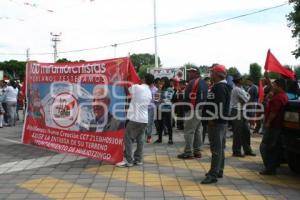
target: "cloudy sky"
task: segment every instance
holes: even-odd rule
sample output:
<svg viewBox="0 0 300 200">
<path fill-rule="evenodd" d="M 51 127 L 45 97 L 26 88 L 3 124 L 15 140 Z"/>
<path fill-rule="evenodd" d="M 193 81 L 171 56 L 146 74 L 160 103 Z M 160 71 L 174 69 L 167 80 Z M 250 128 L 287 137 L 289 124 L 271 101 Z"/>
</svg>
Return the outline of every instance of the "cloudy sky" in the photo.
<svg viewBox="0 0 300 200">
<path fill-rule="evenodd" d="M 59 51 L 65 51 L 98 47 L 153 36 L 153 0 L 96 0 L 92 2 L 84 0 L 0 0 L 1 11 L 0 18 L 0 61 L 11 59 L 26 60 L 26 55 L 15 56 L 2 54 L 15 53 L 25 53 L 29 47 L 31 54 L 53 52 L 50 32 L 62 33 L 61 41 L 58 46 Z M 291 51 L 295 49 L 296 41 L 291 38 L 291 32 L 287 25 L 286 15 L 293 9 L 289 5 L 269 11 L 232 21 L 178 34 L 158 38 L 158 52 L 164 67 L 180 66 L 188 62 L 200 65 L 210 65 L 214 63 L 222 63 L 228 67 L 235 66 L 243 73 L 248 71 L 249 64 L 255 62 L 264 65 L 267 50 L 270 48 L 277 58 L 284 64 L 297 65 L 297 60 L 291 55 Z M 208 23 L 251 12 L 285 3 L 283 0 L 187 0 L 157 0 L 158 35 Z M 109 47 L 95 50 L 73 53 L 59 54 L 60 58 L 64 57 L 73 60 L 98 60 L 114 57 L 114 47 Z M 116 51 L 117 58 L 125 56 L 129 53 L 154 53 L 154 41 L 150 40 L 117 46 Z M 53 62 L 53 55 L 31 55 L 30 59 L 42 62 Z M 24 1 L 36 5 L 36 7 L 24 5 Z M 53 10 L 52 14 L 46 10 Z"/>
</svg>

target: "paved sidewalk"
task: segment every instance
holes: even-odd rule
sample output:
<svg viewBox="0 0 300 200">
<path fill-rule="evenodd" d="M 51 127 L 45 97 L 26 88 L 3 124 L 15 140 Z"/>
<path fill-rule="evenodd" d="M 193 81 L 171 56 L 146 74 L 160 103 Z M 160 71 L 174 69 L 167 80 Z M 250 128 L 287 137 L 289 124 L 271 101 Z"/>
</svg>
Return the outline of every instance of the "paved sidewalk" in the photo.
<svg viewBox="0 0 300 200">
<path fill-rule="evenodd" d="M 181 199 L 214 199 L 218 200 L 226 199 L 230 200 L 255 199 L 300 199 L 300 178 L 292 174 L 286 166 L 281 167 L 277 176 L 272 177 L 259 175 L 258 171 L 262 168 L 262 162 L 259 156 L 255 157 L 237 158 L 231 157 L 231 139 L 228 139 L 227 144 L 225 177 L 216 184 L 212 185 L 201 185 L 200 183 L 209 167 L 210 161 L 209 145 L 205 145 L 203 149 L 203 158 L 195 160 L 179 160 L 175 156 L 182 151 L 183 143 L 183 136 L 181 132 L 175 131 L 175 145 L 167 145 L 167 138 L 164 139 L 165 144 L 146 144 L 145 149 L 145 165 L 126 169 L 122 169 L 109 165 L 102 164 L 98 161 L 72 155 L 60 154 L 20 144 L 22 128 L 20 121 L 18 127 L 0 129 L 0 199 L 106 199 L 117 200 L 122 199 L 151 200 L 170 199 L 174 200 Z M 256 137 L 252 139 L 254 149 L 257 153 L 261 137 Z"/>
</svg>

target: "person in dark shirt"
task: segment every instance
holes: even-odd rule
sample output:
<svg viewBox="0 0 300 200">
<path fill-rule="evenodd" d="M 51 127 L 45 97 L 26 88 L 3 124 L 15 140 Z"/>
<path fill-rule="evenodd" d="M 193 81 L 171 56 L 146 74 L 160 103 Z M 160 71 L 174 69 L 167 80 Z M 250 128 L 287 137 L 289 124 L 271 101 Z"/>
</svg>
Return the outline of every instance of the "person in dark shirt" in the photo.
<svg viewBox="0 0 300 200">
<path fill-rule="evenodd" d="M 280 134 L 282 126 L 284 113 L 284 108 L 288 102 L 288 98 L 285 92 L 286 86 L 286 81 L 282 78 L 275 80 L 272 85 L 268 77 L 267 72 L 265 75 L 270 84 L 272 91 L 273 95 L 270 99 L 267 105 L 265 113 L 264 129 L 263 134 L 263 138 L 260 146 L 260 150 L 265 168 L 260 174 L 265 175 L 275 175 L 277 167 L 280 165 L 281 144 L 280 143 Z"/>
<path fill-rule="evenodd" d="M 250 96 L 250 100 L 247 102 L 253 104 L 258 103 L 259 98 L 258 95 L 258 86 L 254 84 L 254 81 L 251 77 L 247 78 L 246 82 L 249 87 L 247 91 L 248 92 Z M 254 129 L 254 133 L 255 133 L 259 132 L 256 120 L 249 120 L 250 126 L 251 126 L 250 128 Z M 256 112 L 249 112 L 247 114 L 249 118 L 254 118 L 256 116 Z M 255 105 L 249 105 L 245 108 L 248 109 L 256 109 L 257 106 Z"/>
<path fill-rule="evenodd" d="M 184 105 L 179 105 L 184 102 L 184 92 L 186 85 L 186 84 L 185 80 L 181 80 L 179 83 L 179 85 L 177 91 L 174 93 L 177 94 L 173 96 L 175 96 L 174 101 L 175 104 L 180 104 L 175 106 L 175 112 L 178 119 L 176 119 L 176 125 L 178 130 L 184 130 L 184 120 L 181 119 L 184 117 L 184 113 L 185 107 Z"/>
<path fill-rule="evenodd" d="M 217 182 L 219 180 L 216 178 L 222 178 L 223 176 L 225 156 L 224 154 L 225 144 L 227 125 L 227 120 L 229 116 L 230 103 L 231 91 L 232 88 L 227 84 L 226 77 L 226 71 L 225 66 L 221 65 L 214 65 L 211 69 L 211 79 L 214 84 L 212 88 L 207 97 L 207 102 L 215 106 L 205 106 L 206 114 L 210 113 L 214 113 L 213 115 L 209 114 L 211 118 L 208 122 L 208 133 L 210 144 L 210 149 L 212 154 L 211 163 L 210 171 L 206 174 L 206 178 L 200 183 L 205 184 L 209 184 Z"/>
</svg>

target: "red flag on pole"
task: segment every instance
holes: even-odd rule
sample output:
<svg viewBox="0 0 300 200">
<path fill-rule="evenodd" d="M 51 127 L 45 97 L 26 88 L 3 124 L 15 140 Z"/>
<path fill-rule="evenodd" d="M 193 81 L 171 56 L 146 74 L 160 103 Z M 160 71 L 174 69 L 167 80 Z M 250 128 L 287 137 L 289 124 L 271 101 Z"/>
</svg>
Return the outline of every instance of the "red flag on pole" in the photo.
<svg viewBox="0 0 300 200">
<path fill-rule="evenodd" d="M 293 71 L 286 68 L 282 66 L 278 60 L 276 58 L 271 52 L 269 49 L 268 52 L 265 65 L 265 70 L 268 71 L 278 73 L 287 77 L 291 79 L 295 80 L 295 75 Z"/>
<path fill-rule="evenodd" d="M 263 80 L 260 80 L 259 83 L 258 93 L 259 95 L 259 103 L 262 103 L 264 100 L 264 93 Z"/>
</svg>

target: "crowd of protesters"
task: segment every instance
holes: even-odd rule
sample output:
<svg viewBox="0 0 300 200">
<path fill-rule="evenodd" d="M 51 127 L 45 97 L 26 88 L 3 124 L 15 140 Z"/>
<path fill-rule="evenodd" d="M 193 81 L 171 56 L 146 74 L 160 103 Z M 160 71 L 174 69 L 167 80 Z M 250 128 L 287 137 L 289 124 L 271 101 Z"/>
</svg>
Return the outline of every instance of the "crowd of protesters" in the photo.
<svg viewBox="0 0 300 200">
<path fill-rule="evenodd" d="M 130 117 L 126 128 L 125 139 L 125 145 L 126 159 L 122 162 L 116 165 L 120 167 L 129 167 L 135 164 L 141 165 L 143 160 L 143 143 L 140 138 L 146 133 L 146 143 L 164 143 L 164 135 L 168 136 L 168 145 L 174 144 L 173 137 L 173 128 L 175 127 L 184 133 L 185 146 L 183 152 L 177 156 L 180 159 L 193 159 L 202 157 L 201 153 L 206 134 L 208 135 L 208 139 L 212 156 L 211 161 L 211 167 L 202 183 L 207 184 L 218 182 L 218 178 L 222 178 L 224 169 L 225 161 L 224 150 L 226 146 L 226 135 L 230 129 L 233 132 L 232 157 L 257 156 L 251 147 L 251 128 L 253 134 L 262 134 L 263 138 L 260 146 L 260 150 L 265 168 L 261 173 L 263 175 L 272 175 L 276 173 L 276 169 L 279 165 L 279 149 L 278 144 L 280 130 L 282 127 L 284 108 L 288 100 L 299 99 L 299 87 L 297 81 L 288 80 L 283 78 L 279 78 L 272 82 L 269 78 L 267 73 L 265 73 L 264 84 L 264 101 L 259 104 L 259 89 L 257 83 L 250 78 L 244 80 L 242 76 L 238 73 L 231 77 L 227 75 L 225 66 L 216 64 L 210 67 L 210 77 L 201 77 L 198 68 L 193 67 L 188 70 L 188 81 L 174 79 L 170 79 L 166 77 L 154 79 L 154 75 L 148 74 L 143 78 L 143 87 L 133 88 L 131 95 L 134 100 L 130 102 L 130 107 L 138 107 L 138 111 L 136 115 L 143 113 L 142 125 L 133 124 L 137 122 L 130 122 Z M 138 143 L 137 148 L 132 158 L 132 142 L 136 140 Z M 144 107 L 138 106 L 140 102 L 149 102 L 149 107 Z"/>
<path fill-rule="evenodd" d="M 11 127 L 16 125 L 16 121 L 20 120 L 19 119 L 19 110 L 22 109 L 23 105 L 23 99 L 24 99 L 21 91 L 21 87 L 19 83 L 19 82 L 13 80 L 7 81 L 2 81 L 4 80 L 0 81 L 0 128 L 7 127 Z"/>
<path fill-rule="evenodd" d="M 299 86 L 297 81 L 281 78 L 271 81 L 267 72 L 264 76 L 264 87 L 260 88 L 251 78 L 245 79 L 238 73 L 232 76 L 227 75 L 225 66 L 217 64 L 210 67 L 210 76 L 202 77 L 198 68 L 194 67 L 187 70 L 188 81 L 165 77 L 155 79 L 153 75 L 147 73 L 142 79 L 142 84 L 133 85 L 128 89 L 131 99 L 127 113 L 126 131 L 124 137 L 125 156 L 124 160 L 116 165 L 120 167 L 129 167 L 143 164 L 143 154 L 144 142 L 157 144 L 166 143 L 164 136 L 168 136 L 167 145 L 174 145 L 173 134 L 174 127 L 183 132 L 185 144 L 183 152 L 176 156 L 180 159 L 194 159 L 203 157 L 201 153 L 205 139 L 207 134 L 211 153 L 211 167 L 202 183 L 206 184 L 215 183 L 224 175 L 226 141 L 228 130 L 232 130 L 232 157 L 257 156 L 251 146 L 251 129 L 253 129 L 252 134 L 262 134 L 263 138 L 260 147 L 260 152 L 265 168 L 260 174 L 265 175 L 274 175 L 280 163 L 280 137 L 285 107 L 289 100 L 299 100 Z M 0 128 L 15 126 L 18 119 L 18 111 L 23 104 L 22 91 L 19 83 L 13 80 L 8 82 L 0 81 Z M 137 148 L 133 154 L 133 141 L 137 142 Z M 260 89 L 264 94 L 264 100 L 260 101 Z"/>
</svg>

